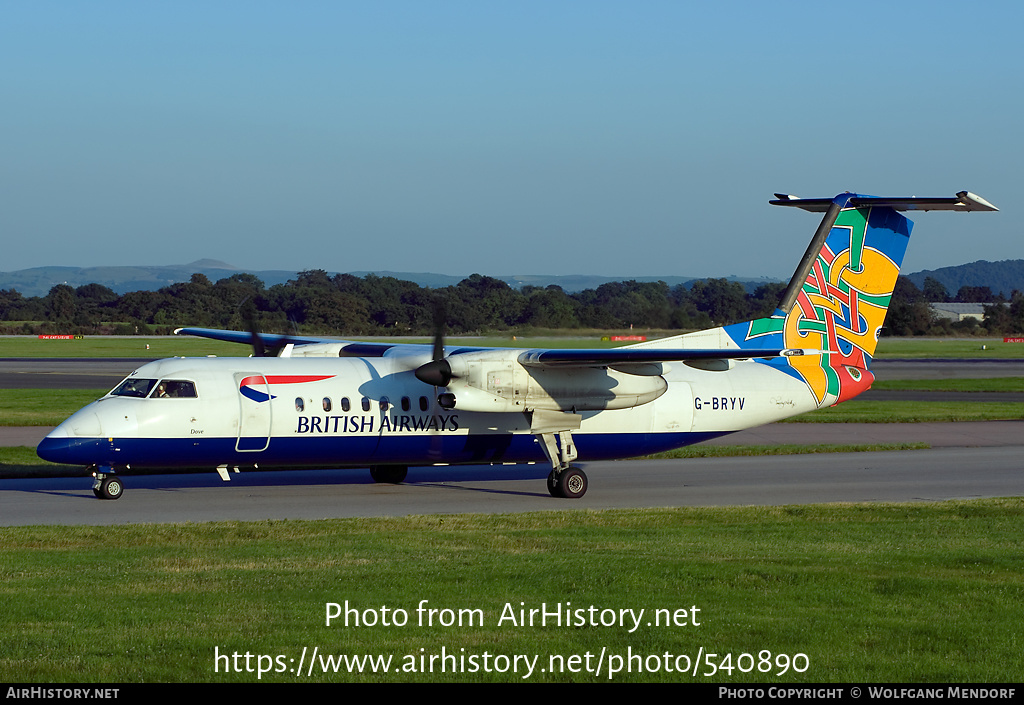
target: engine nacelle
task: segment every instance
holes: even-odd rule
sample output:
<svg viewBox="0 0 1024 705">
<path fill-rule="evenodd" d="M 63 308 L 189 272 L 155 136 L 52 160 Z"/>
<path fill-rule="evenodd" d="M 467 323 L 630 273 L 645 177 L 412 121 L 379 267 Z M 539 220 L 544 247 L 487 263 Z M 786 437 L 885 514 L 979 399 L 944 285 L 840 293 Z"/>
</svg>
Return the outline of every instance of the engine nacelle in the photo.
<svg viewBox="0 0 1024 705">
<path fill-rule="evenodd" d="M 297 346 L 288 351 L 287 357 L 339 357 L 349 343 L 340 342 L 338 343 L 320 343 Z"/>
<path fill-rule="evenodd" d="M 455 398 L 446 397 L 445 403 L 458 410 L 488 412 L 519 412 L 538 409 L 571 412 L 625 409 L 648 403 L 663 395 L 669 386 L 662 376 L 648 374 L 637 375 L 608 368 L 564 366 L 548 368 L 540 367 L 525 368 L 518 360 L 520 350 L 496 350 L 492 352 L 482 352 L 454 355 L 446 359 L 451 369 L 451 378 L 446 391 Z"/>
</svg>

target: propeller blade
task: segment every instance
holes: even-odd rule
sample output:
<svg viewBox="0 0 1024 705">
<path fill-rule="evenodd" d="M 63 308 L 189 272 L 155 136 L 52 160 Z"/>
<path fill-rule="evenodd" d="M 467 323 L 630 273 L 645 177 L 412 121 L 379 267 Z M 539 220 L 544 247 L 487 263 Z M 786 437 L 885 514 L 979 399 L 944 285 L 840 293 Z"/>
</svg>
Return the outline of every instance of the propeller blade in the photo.
<svg viewBox="0 0 1024 705">
<path fill-rule="evenodd" d="M 266 357 L 267 353 L 266 348 L 260 335 L 259 334 L 255 319 L 255 306 L 250 301 L 250 297 L 247 297 L 238 304 L 248 325 L 254 357 Z M 247 302 L 250 305 L 246 306 Z"/>
<path fill-rule="evenodd" d="M 452 379 L 452 371 L 451 367 L 445 358 L 444 347 L 444 333 L 446 321 L 446 301 L 441 295 L 435 295 L 433 299 L 433 316 L 434 338 L 432 361 L 422 365 L 413 372 L 420 381 L 435 387 L 435 396 L 438 387 L 446 387 Z"/>
<path fill-rule="evenodd" d="M 444 359 L 444 335 L 447 317 L 446 304 L 445 300 L 439 296 L 435 296 L 433 303 L 434 307 L 433 316 L 434 341 L 433 354 L 433 361 L 439 361 Z"/>
</svg>

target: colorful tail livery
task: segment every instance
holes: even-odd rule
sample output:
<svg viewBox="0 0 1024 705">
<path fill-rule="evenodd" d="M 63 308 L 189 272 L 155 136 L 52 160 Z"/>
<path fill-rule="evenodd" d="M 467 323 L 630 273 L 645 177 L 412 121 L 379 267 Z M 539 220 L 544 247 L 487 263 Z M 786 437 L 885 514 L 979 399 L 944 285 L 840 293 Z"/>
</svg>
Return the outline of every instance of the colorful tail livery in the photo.
<svg viewBox="0 0 1024 705">
<path fill-rule="evenodd" d="M 961 192 L 953 199 L 909 198 L 883 198 L 844 193 L 829 201 L 805 200 L 777 193 L 773 205 L 795 206 L 810 211 L 826 211 L 822 222 L 773 317 L 751 322 L 742 336 L 742 345 L 763 346 L 763 337 L 781 333 L 785 348 L 815 348 L 825 353 L 816 357 L 789 358 L 790 366 L 812 389 L 820 406 L 835 404 L 852 397 L 869 387 L 874 375 L 868 372 L 914 224 L 896 211 L 915 210 L 997 210 L 990 203 L 968 192 Z"/>
<path fill-rule="evenodd" d="M 176 333 L 251 344 L 257 357 L 158 360 L 142 366 L 105 397 L 74 414 L 39 443 L 38 455 L 56 463 L 89 465 L 97 497 L 115 500 L 124 488 L 119 473 L 142 468 L 212 468 L 226 481 L 232 471 L 255 467 L 368 467 L 375 482 L 402 482 L 408 466 L 550 463 L 547 490 L 555 497 L 579 498 L 587 491 L 588 477 L 572 461 L 613 459 L 665 451 L 792 416 L 849 399 L 868 388 L 874 378 L 869 369 L 910 235 L 911 223 L 899 211 L 920 210 L 993 211 L 994 206 L 965 191 L 952 198 L 885 198 L 845 193 L 828 200 L 780 196 L 771 203 L 825 214 L 776 311 L 769 317 L 615 349 L 446 348 L 440 332 L 432 345 L 363 342 L 187 328 Z M 276 357 L 262 356 L 268 348 L 279 351 Z"/>
<path fill-rule="evenodd" d="M 914 223 L 897 211 L 919 210 L 992 211 L 999 210 L 977 195 L 964 191 L 953 198 L 892 198 L 843 193 L 832 199 L 803 199 L 778 193 L 772 205 L 796 207 L 825 214 L 775 313 L 770 317 L 714 329 L 728 339 L 721 342 L 745 349 L 779 348 L 813 350 L 822 354 L 793 356 L 758 360 L 803 380 L 813 392 L 820 408 L 842 402 L 869 388 L 874 378 L 869 369 Z M 678 337 L 684 343 L 708 340 L 709 331 Z"/>
</svg>

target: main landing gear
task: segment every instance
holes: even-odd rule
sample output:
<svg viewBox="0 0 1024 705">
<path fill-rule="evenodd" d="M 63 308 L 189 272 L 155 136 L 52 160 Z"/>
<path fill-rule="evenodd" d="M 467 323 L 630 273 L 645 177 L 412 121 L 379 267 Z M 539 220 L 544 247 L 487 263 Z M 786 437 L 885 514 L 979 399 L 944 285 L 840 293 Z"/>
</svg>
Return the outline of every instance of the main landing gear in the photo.
<svg viewBox="0 0 1024 705">
<path fill-rule="evenodd" d="M 574 466 L 569 466 L 561 470 L 553 469 L 546 480 L 549 493 L 554 497 L 573 499 L 581 498 L 586 492 L 588 485 L 587 475 L 579 468 Z"/>
<path fill-rule="evenodd" d="M 114 500 L 118 499 L 122 496 L 124 488 L 122 481 L 117 475 L 104 472 L 100 469 L 93 471 L 94 481 L 92 489 L 95 496 L 100 499 Z"/>
<path fill-rule="evenodd" d="M 552 467 L 547 482 L 548 491 L 554 497 L 573 499 L 581 498 L 587 492 L 588 482 L 586 474 L 579 468 L 570 464 L 579 457 L 572 436 L 572 430 L 579 428 L 582 417 L 578 414 L 560 413 L 536 410 L 531 413 L 531 430 L 535 435 Z"/>
<path fill-rule="evenodd" d="M 370 471 L 371 477 L 375 483 L 400 484 L 406 479 L 408 466 L 386 465 L 370 466 Z"/>
</svg>

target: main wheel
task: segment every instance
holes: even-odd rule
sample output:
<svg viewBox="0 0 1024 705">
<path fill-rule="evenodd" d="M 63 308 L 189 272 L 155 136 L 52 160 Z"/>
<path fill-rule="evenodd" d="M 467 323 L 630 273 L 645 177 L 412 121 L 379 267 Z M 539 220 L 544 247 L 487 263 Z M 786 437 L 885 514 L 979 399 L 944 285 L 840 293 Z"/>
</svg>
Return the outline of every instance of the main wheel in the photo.
<svg viewBox="0 0 1024 705">
<path fill-rule="evenodd" d="M 581 469 L 574 467 L 569 467 L 561 473 L 558 482 L 561 497 L 569 499 L 575 499 L 580 498 L 586 493 L 588 486 L 588 480 L 586 475 Z"/>
<path fill-rule="evenodd" d="M 405 466 L 398 466 L 388 465 L 386 466 L 371 466 L 370 469 L 371 478 L 377 483 L 399 484 L 403 482 L 407 475 L 408 468 Z"/>
<path fill-rule="evenodd" d="M 547 479 L 547 487 L 550 495 L 554 497 L 562 497 L 561 491 L 560 476 L 555 470 L 552 470 Z"/>
<path fill-rule="evenodd" d="M 124 488 L 120 478 L 116 476 L 108 476 L 101 481 L 99 489 L 94 491 L 99 498 L 103 499 L 114 500 L 118 499 L 122 496 Z"/>
</svg>

